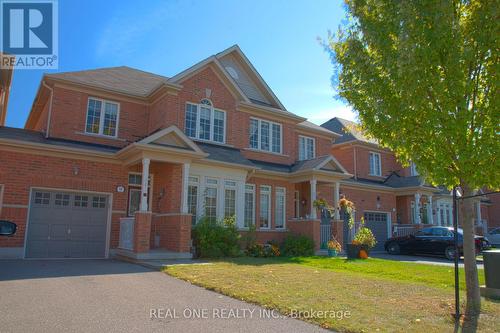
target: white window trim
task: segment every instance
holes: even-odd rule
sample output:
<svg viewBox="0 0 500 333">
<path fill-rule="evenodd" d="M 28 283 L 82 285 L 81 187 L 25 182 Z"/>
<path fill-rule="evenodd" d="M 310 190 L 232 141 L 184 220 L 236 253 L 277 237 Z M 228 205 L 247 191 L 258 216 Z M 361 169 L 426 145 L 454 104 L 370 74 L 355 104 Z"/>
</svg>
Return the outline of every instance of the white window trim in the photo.
<svg viewBox="0 0 500 333">
<path fill-rule="evenodd" d="M 120 108 L 121 106 L 119 102 L 112 101 L 99 98 L 95 97 L 88 97 L 86 114 L 85 121 L 85 125 L 84 132 L 85 134 L 107 138 L 118 138 L 119 125 L 120 113 Z M 104 125 L 105 111 L 105 103 L 111 103 L 117 105 L 117 109 L 116 128 L 114 136 L 103 134 Z M 88 114 L 90 102 L 91 99 L 101 102 L 101 112 L 99 122 L 99 133 L 87 132 L 88 119 Z"/>
<path fill-rule="evenodd" d="M 382 175 L 381 155 L 380 153 L 379 153 L 370 151 L 369 154 L 369 174 L 370 176 L 374 176 L 381 177 Z M 380 172 L 380 174 L 378 174 L 372 173 L 372 171 L 370 167 L 371 164 L 370 161 L 372 158 L 372 156 L 374 156 L 377 155 L 378 157 L 378 169 Z M 374 172 L 377 169 L 375 165 L 375 160 L 374 163 Z"/>
<path fill-rule="evenodd" d="M 236 216 L 237 207 L 238 195 L 237 186 L 237 182 L 236 180 L 228 179 L 224 179 L 223 194 L 223 215 L 225 218 L 226 210 L 226 189 L 229 189 L 234 190 L 235 194 L 234 211 L 234 215 Z M 234 182 L 234 185 L 228 184 L 226 183 L 229 182 Z"/>
<path fill-rule="evenodd" d="M 259 198 L 259 224 L 258 229 L 264 230 L 268 230 L 271 229 L 272 219 L 272 187 L 269 185 L 260 185 Z M 261 227 L 260 224 L 260 217 L 261 209 L 260 205 L 261 201 L 261 197 L 263 188 L 268 189 L 268 190 L 264 191 L 269 194 L 268 203 L 268 210 L 267 214 L 268 220 L 268 226 L 266 227 Z"/>
<path fill-rule="evenodd" d="M 246 195 L 248 193 L 252 194 L 253 198 L 252 216 L 252 220 L 250 225 L 249 226 L 245 226 L 245 222 L 246 216 L 244 211 L 243 221 L 243 225 L 242 229 L 248 229 L 252 225 L 256 226 L 256 210 L 255 212 L 256 204 L 256 197 L 255 184 L 245 184 L 245 192 L 244 200 L 246 200 Z M 247 186 L 251 187 L 251 189 L 246 188 Z M 245 202 L 245 209 L 246 207 L 246 201 Z"/>
<path fill-rule="evenodd" d="M 275 122 L 263 119 L 252 117 L 249 119 L 257 121 L 258 135 L 257 143 L 259 144 L 257 148 L 250 147 L 250 132 L 248 138 L 248 142 L 249 146 L 248 149 L 256 151 L 274 154 L 283 155 L 283 128 L 282 124 Z M 262 144 L 261 137 L 261 123 L 266 121 L 269 125 L 269 150 L 265 150 L 261 148 Z M 273 144 L 272 125 L 279 125 L 280 131 L 280 152 L 273 152 Z"/>
<path fill-rule="evenodd" d="M 203 191 L 202 200 L 202 216 L 206 216 L 206 189 L 210 188 L 216 190 L 215 219 L 218 220 L 224 215 L 224 197 L 221 192 L 220 187 L 221 189 L 221 179 L 213 177 L 204 177 L 204 186 L 202 190 Z M 215 184 L 211 184 L 207 181 L 212 180 L 218 182 Z"/>
<path fill-rule="evenodd" d="M 214 107 L 212 102 L 210 101 L 211 105 L 190 102 L 186 102 L 186 106 L 188 104 L 196 107 L 195 137 L 190 137 L 199 141 L 212 142 L 218 144 L 226 144 L 227 120 L 227 112 L 223 110 Z M 200 138 L 200 125 L 201 107 L 210 108 L 210 138 L 208 139 Z M 217 111 L 223 113 L 224 117 L 223 138 L 223 142 L 215 141 L 214 138 L 214 111 Z M 184 113 L 185 118 L 184 123 L 184 131 L 186 134 L 186 107 Z"/>
<path fill-rule="evenodd" d="M 286 229 L 286 188 L 284 187 L 275 187 L 275 224 L 274 222 L 275 229 L 284 230 Z M 279 227 L 276 226 L 277 218 L 276 219 L 278 203 L 278 197 L 281 195 L 283 196 L 283 222 L 281 226 Z M 279 190 L 283 190 L 282 194 L 279 194 L 278 195 Z"/>
<path fill-rule="evenodd" d="M 310 137 L 301 135 L 299 135 L 299 156 L 299 160 L 309 160 L 309 158 L 307 158 L 307 150 L 308 145 L 307 144 L 307 140 L 312 140 L 313 142 L 313 146 L 312 159 L 316 158 L 316 141 L 314 137 Z M 300 140 L 302 137 L 305 141 L 305 143 L 304 148 L 306 149 L 303 153 L 304 157 L 304 159 L 300 159 Z"/>
</svg>

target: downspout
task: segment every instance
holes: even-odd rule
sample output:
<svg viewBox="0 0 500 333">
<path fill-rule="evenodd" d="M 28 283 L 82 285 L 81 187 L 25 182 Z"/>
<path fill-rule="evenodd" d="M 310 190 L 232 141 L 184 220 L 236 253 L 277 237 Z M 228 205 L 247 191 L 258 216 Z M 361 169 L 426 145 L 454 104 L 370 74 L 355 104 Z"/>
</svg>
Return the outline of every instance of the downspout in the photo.
<svg viewBox="0 0 500 333">
<path fill-rule="evenodd" d="M 48 85 L 47 85 L 45 81 L 42 81 L 42 85 L 45 87 L 50 90 L 50 97 L 48 113 L 47 126 L 45 137 L 47 138 L 49 137 L 50 127 L 51 116 L 52 108 L 53 92 L 53 88 L 52 88 Z"/>
<path fill-rule="evenodd" d="M 353 159 L 354 157 L 354 179 L 358 180 L 357 179 L 357 156 L 356 151 L 357 153 L 356 146 L 353 146 L 354 150 Z"/>
</svg>

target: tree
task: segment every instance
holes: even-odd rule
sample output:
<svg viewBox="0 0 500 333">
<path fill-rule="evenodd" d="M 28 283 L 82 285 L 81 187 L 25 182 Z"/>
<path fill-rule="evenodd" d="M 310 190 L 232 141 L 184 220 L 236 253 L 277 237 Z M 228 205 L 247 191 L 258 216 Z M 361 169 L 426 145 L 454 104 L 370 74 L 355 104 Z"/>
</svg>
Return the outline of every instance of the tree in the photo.
<svg viewBox="0 0 500 333">
<path fill-rule="evenodd" d="M 463 196 L 473 195 L 478 188 L 498 189 L 500 185 L 500 113 L 498 93 L 499 47 L 499 0 L 422 0 L 408 1 L 386 0 L 345 0 L 347 19 L 335 35 L 330 35 L 326 49 L 331 55 L 335 70 L 333 84 L 339 97 L 347 101 L 357 112 L 363 130 L 386 147 L 391 149 L 405 166 L 412 160 L 425 179 L 435 185 L 460 186 Z M 462 206 L 462 225 L 464 232 L 464 249 L 467 296 L 464 331 L 475 331 L 480 310 L 480 298 L 474 247 L 473 213 L 472 200 L 464 200 Z"/>
</svg>

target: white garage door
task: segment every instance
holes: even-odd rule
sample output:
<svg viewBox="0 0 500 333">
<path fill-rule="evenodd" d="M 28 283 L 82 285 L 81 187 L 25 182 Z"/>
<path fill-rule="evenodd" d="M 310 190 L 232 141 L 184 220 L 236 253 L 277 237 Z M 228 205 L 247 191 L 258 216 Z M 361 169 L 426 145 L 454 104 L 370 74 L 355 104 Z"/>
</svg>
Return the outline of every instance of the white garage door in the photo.
<svg viewBox="0 0 500 333">
<path fill-rule="evenodd" d="M 80 193 L 35 189 L 32 193 L 27 231 L 26 258 L 105 258 L 108 210 L 108 197 L 102 194 Z"/>
</svg>

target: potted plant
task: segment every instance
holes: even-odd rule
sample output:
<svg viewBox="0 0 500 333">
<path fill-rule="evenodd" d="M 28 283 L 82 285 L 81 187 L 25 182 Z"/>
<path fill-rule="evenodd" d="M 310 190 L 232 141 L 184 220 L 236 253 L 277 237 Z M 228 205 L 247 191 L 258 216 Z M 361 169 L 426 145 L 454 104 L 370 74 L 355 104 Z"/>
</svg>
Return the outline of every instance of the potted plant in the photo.
<svg viewBox="0 0 500 333">
<path fill-rule="evenodd" d="M 365 259 L 368 258 L 370 250 L 375 246 L 377 242 L 372 232 L 369 228 L 365 227 L 361 227 L 356 234 L 352 243 L 354 245 L 352 250 L 357 251 L 356 255 L 354 252 L 352 253 L 353 257 Z"/>
<path fill-rule="evenodd" d="M 349 230 L 352 230 L 354 227 L 354 221 L 353 214 L 355 207 L 353 203 L 344 197 L 342 197 L 339 202 L 339 206 L 341 211 L 343 211 L 344 215 L 344 223 L 347 223 Z M 359 258 L 360 245 L 355 241 L 352 242 L 347 244 L 346 246 L 347 258 Z"/>
<path fill-rule="evenodd" d="M 328 250 L 328 256 L 331 257 L 336 257 L 341 251 L 341 246 L 339 242 L 334 238 L 330 239 L 327 244 Z"/>
</svg>

